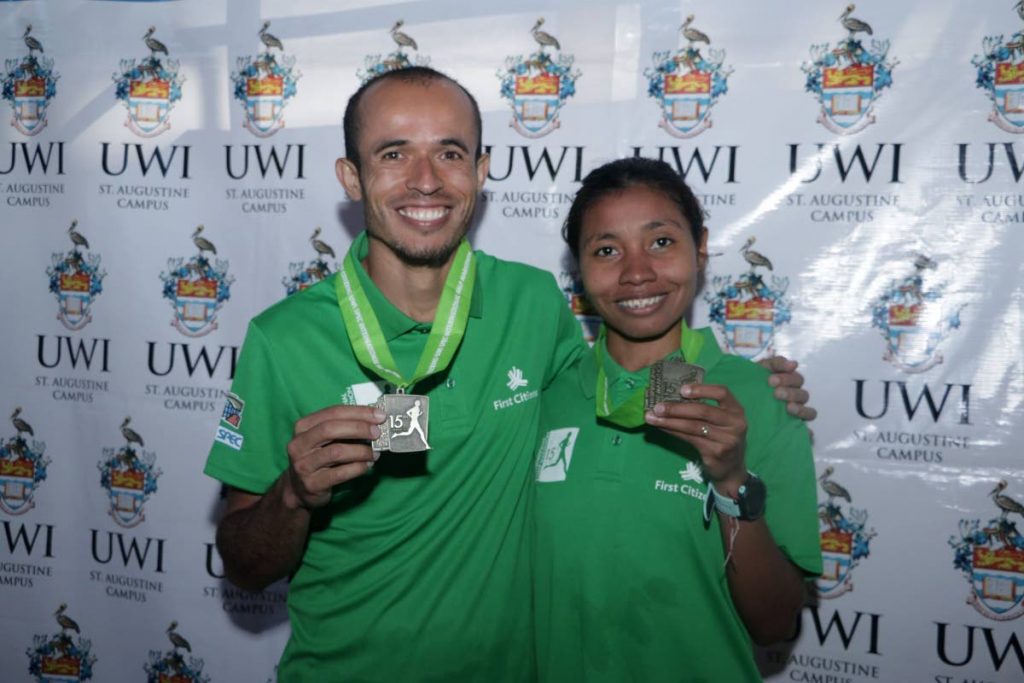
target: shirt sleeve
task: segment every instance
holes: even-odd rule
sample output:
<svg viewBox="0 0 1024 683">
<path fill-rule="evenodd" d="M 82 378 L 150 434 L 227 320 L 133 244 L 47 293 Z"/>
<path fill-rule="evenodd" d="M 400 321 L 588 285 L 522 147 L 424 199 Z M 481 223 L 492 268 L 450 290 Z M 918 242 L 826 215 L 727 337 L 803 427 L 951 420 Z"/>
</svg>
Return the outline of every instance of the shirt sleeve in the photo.
<svg viewBox="0 0 1024 683">
<path fill-rule="evenodd" d="M 808 575 L 817 576 L 822 572 L 822 566 L 817 511 L 817 497 L 813 458 L 808 430 L 802 421 L 784 413 L 778 428 L 758 450 L 759 458 L 748 461 L 749 469 L 765 481 L 767 492 L 765 518 L 775 542 L 786 555 Z"/>
<path fill-rule="evenodd" d="M 229 397 L 217 429 L 204 471 L 208 475 L 231 486 L 260 495 L 267 491 L 288 464 L 286 448 L 298 416 L 295 404 L 278 368 L 271 343 L 254 320 L 249 326 L 239 359 Z"/>
<path fill-rule="evenodd" d="M 573 314 L 567 302 L 552 275 L 547 274 L 546 286 L 543 293 L 545 305 L 553 307 L 556 318 L 553 348 L 544 379 L 543 388 L 547 388 L 560 374 L 568 369 L 586 348 L 580 324 Z"/>
</svg>

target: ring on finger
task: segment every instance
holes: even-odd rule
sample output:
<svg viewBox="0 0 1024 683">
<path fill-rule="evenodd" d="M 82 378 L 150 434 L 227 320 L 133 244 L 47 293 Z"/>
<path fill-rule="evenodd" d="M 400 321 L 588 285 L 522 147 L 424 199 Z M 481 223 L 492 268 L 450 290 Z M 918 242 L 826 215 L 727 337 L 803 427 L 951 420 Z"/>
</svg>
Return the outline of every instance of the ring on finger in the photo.
<svg viewBox="0 0 1024 683">
<path fill-rule="evenodd" d="M 705 424 L 701 424 L 700 428 L 700 432 L 702 436 L 706 437 L 709 435 L 710 431 L 709 427 Z"/>
</svg>

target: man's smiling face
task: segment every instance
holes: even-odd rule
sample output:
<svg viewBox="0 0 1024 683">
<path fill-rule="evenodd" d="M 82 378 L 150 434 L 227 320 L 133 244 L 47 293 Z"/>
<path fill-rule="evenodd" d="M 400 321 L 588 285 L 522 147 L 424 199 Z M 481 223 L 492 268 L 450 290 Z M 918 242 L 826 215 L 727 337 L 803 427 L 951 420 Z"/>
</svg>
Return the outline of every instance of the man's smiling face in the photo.
<svg viewBox="0 0 1024 683">
<path fill-rule="evenodd" d="M 359 105 L 360 126 L 358 143 L 360 166 L 357 170 L 348 160 L 339 160 L 338 176 L 351 198 L 363 201 L 366 226 L 370 237 L 383 243 L 408 265 L 440 267 L 448 262 L 469 227 L 476 201 L 487 175 L 488 159 L 475 160 L 475 150 L 479 137 L 472 103 L 455 84 L 442 80 L 419 82 L 389 80 L 372 87 Z"/>
</svg>

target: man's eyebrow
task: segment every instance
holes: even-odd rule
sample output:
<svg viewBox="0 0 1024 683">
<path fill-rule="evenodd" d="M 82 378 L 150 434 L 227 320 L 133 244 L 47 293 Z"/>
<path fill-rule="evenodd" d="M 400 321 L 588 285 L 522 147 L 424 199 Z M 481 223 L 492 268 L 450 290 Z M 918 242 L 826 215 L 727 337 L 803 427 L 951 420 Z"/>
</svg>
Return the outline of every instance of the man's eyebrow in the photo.
<svg viewBox="0 0 1024 683">
<path fill-rule="evenodd" d="M 462 139 L 458 138 L 445 138 L 440 141 L 442 146 L 454 146 L 468 154 L 469 152 L 468 146 L 466 144 Z"/>
<path fill-rule="evenodd" d="M 387 140 L 384 140 L 371 150 L 374 154 L 379 153 L 389 148 L 403 146 L 401 145 L 407 144 L 408 141 L 404 139 L 391 139 Z"/>
</svg>

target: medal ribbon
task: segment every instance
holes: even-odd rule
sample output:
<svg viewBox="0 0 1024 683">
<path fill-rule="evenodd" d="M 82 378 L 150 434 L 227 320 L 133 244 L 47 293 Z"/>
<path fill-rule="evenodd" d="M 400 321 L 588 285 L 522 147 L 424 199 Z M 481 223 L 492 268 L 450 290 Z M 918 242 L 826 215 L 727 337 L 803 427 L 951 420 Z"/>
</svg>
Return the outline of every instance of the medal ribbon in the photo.
<svg viewBox="0 0 1024 683">
<path fill-rule="evenodd" d="M 607 374 L 605 369 L 606 339 L 606 328 L 602 323 L 594 350 L 597 367 L 596 394 L 596 413 L 598 417 L 625 428 L 636 428 L 644 425 L 646 385 L 640 387 L 621 403 L 615 404 L 611 399 Z M 685 362 L 695 362 L 704 343 L 703 337 L 689 329 L 685 320 L 681 320 L 680 349 Z"/>
<path fill-rule="evenodd" d="M 356 357 L 361 365 L 398 387 L 400 393 L 417 382 L 447 368 L 460 344 L 466 330 L 476 273 L 474 253 L 465 239 L 460 243 L 446 279 L 428 338 L 413 375 L 407 378 L 401 374 L 389 349 L 385 336 L 357 274 L 357 253 L 362 251 L 368 240 L 365 231 L 352 244 L 344 260 L 336 282 L 337 298 L 345 326 Z"/>
</svg>

